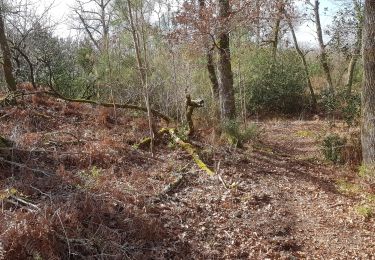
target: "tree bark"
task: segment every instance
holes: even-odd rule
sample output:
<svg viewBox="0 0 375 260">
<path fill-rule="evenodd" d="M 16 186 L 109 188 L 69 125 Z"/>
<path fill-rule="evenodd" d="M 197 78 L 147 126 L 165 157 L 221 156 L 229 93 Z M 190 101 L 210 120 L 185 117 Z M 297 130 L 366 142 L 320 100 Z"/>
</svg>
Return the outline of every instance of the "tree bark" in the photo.
<svg viewBox="0 0 375 260">
<path fill-rule="evenodd" d="M 296 50 L 301 59 L 303 64 L 306 77 L 307 84 L 310 92 L 311 100 L 311 109 L 314 114 L 317 110 L 317 102 L 314 90 L 311 83 L 310 74 L 308 68 L 307 62 L 304 54 L 300 48 L 298 43 L 296 35 L 292 23 L 289 18 L 287 18 L 289 27 L 290 28 L 295 47 Z"/>
<path fill-rule="evenodd" d="M 275 26 L 273 29 L 273 35 L 272 46 L 272 50 L 273 60 L 276 61 L 277 50 L 279 41 L 280 25 L 282 17 L 282 15 L 284 12 L 284 5 L 283 0 L 278 2 L 278 8 L 277 6 L 278 11 L 276 20 L 275 25 Z"/>
<path fill-rule="evenodd" d="M 13 74 L 13 69 L 11 59 L 11 54 L 6 35 L 5 31 L 4 16 L 2 7 L 0 5 L 0 42 L 1 48 L 3 55 L 3 67 L 5 79 L 8 87 L 9 91 L 16 91 L 16 81 Z"/>
<path fill-rule="evenodd" d="M 219 91 L 220 99 L 221 121 L 223 122 L 235 119 L 236 115 L 235 99 L 234 95 L 233 78 L 233 74 L 231 66 L 230 43 L 230 38 L 227 26 L 227 20 L 230 14 L 230 7 L 229 0 L 219 0 L 219 17 L 221 24 L 221 30 L 218 38 L 219 54 L 219 62 L 218 66 L 219 74 Z"/>
<path fill-rule="evenodd" d="M 363 13 L 362 15 L 363 9 L 360 3 L 356 1 L 354 1 L 356 16 L 357 20 L 358 20 L 356 36 L 356 41 L 354 49 L 351 58 L 348 68 L 348 73 L 346 85 L 346 93 L 348 97 L 351 95 L 355 68 L 361 53 L 362 44 L 363 24 Z"/>
<path fill-rule="evenodd" d="M 207 36 L 208 32 L 204 32 L 205 35 L 203 41 L 204 41 L 204 45 L 206 57 L 206 65 L 209 76 L 209 77 L 211 84 L 211 90 L 214 107 L 214 111 L 215 117 L 219 118 L 218 108 L 219 94 L 219 86 L 218 79 L 216 73 L 216 67 L 214 61 L 214 48 L 210 47 L 209 40 Z M 205 5 L 205 0 L 199 0 L 199 14 L 200 20 L 204 23 L 205 23 L 204 19 Z"/>
<path fill-rule="evenodd" d="M 255 2 L 256 8 L 256 43 L 258 47 L 260 46 L 261 38 L 261 33 L 260 16 L 260 11 L 261 9 L 260 0 L 256 0 L 256 4 Z"/>
<path fill-rule="evenodd" d="M 185 106 L 186 112 L 186 120 L 188 124 L 188 131 L 187 135 L 190 136 L 192 136 L 195 132 L 194 122 L 193 121 L 192 116 L 195 108 L 203 107 L 204 103 L 204 101 L 202 100 L 192 100 L 190 95 L 188 93 L 186 96 Z"/>
<path fill-rule="evenodd" d="M 363 162 L 366 167 L 370 167 L 371 171 L 375 166 L 375 1 L 371 0 L 366 0 L 365 5 L 365 13 L 363 39 L 363 55 L 364 77 L 362 97 L 362 127 L 361 136 L 362 146 Z"/>
<path fill-rule="evenodd" d="M 328 88 L 332 96 L 336 95 L 335 94 L 335 91 L 332 80 L 331 73 L 328 61 L 328 55 L 327 55 L 325 47 L 326 47 L 324 43 L 320 17 L 319 10 L 320 1 L 316 0 L 315 3 L 314 7 L 315 23 L 317 32 L 317 36 L 319 44 L 320 52 L 320 58 L 322 67 L 326 77 L 327 85 L 328 83 Z"/>
<path fill-rule="evenodd" d="M 213 53 L 213 49 L 211 48 L 212 49 L 207 49 L 206 53 L 207 61 L 207 69 L 209 74 L 209 78 L 211 83 L 211 88 L 212 96 L 215 102 L 217 102 L 219 99 L 219 85 L 216 73 L 216 70 L 214 62 Z"/>
</svg>

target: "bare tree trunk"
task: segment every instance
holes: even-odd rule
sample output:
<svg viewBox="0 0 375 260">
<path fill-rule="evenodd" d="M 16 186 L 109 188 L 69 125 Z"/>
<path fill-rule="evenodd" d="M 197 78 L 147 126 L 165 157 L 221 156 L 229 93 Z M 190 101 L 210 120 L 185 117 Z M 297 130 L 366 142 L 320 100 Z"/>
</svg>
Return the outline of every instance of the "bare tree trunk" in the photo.
<svg viewBox="0 0 375 260">
<path fill-rule="evenodd" d="M 150 150 L 153 155 L 154 153 L 154 138 L 155 134 L 154 132 L 153 121 L 150 103 L 149 91 L 147 75 L 147 53 L 145 37 L 145 33 L 143 29 L 143 23 L 141 32 L 142 33 L 143 47 L 144 56 L 142 59 L 142 54 L 140 37 L 133 19 L 132 8 L 130 0 L 127 0 L 128 10 L 128 15 L 132 33 L 134 46 L 136 53 L 136 58 L 140 75 L 142 86 L 144 90 L 144 97 L 146 105 L 148 118 L 151 142 L 150 143 Z M 142 23 L 144 18 L 142 12 Z"/>
<path fill-rule="evenodd" d="M 207 60 L 207 69 L 208 71 L 211 84 L 212 96 L 215 102 L 217 102 L 219 99 L 219 85 L 216 73 L 216 70 L 213 57 L 213 49 L 211 48 L 212 49 L 208 49 L 206 54 Z"/>
<path fill-rule="evenodd" d="M 230 45 L 230 39 L 226 20 L 228 19 L 230 12 L 230 7 L 229 0 L 219 0 L 219 17 L 221 20 L 221 30 L 218 38 L 219 54 L 219 62 L 218 66 L 219 74 L 219 90 L 220 100 L 221 120 L 225 122 L 226 121 L 235 119 L 236 115 L 235 99 L 234 94 L 233 79 L 233 75 L 231 66 Z"/>
<path fill-rule="evenodd" d="M 346 84 L 346 88 L 347 96 L 351 96 L 353 82 L 354 74 L 355 67 L 360 56 L 362 45 L 363 23 L 363 13 L 362 15 L 363 9 L 360 3 L 356 1 L 353 1 L 355 6 L 356 16 L 358 20 L 356 36 L 356 41 L 355 45 L 348 68 L 348 75 Z"/>
<path fill-rule="evenodd" d="M 6 35 L 5 31 L 4 16 L 2 6 L 0 6 L 0 45 L 3 55 L 3 67 L 5 79 L 6 80 L 9 91 L 16 91 L 16 81 L 13 74 L 13 69 L 11 59 L 11 54 Z"/>
<path fill-rule="evenodd" d="M 34 89 L 38 89 L 37 88 L 35 80 L 34 70 L 34 66 L 30 59 L 18 46 L 14 46 L 13 48 L 17 51 L 18 51 L 20 55 L 24 58 L 29 67 L 30 72 L 29 74 L 29 78 L 32 85 Z"/>
<path fill-rule="evenodd" d="M 328 88 L 332 96 L 336 95 L 335 94 L 335 91 L 332 80 L 331 73 L 328 61 L 328 56 L 326 52 L 323 36 L 319 11 L 319 7 L 320 3 L 318 0 L 315 0 L 314 9 L 315 19 L 315 23 L 317 32 L 317 36 L 319 44 L 320 52 L 320 58 L 324 73 L 325 73 L 326 78 L 328 86 Z"/>
<path fill-rule="evenodd" d="M 276 20 L 275 26 L 273 29 L 272 49 L 273 60 L 276 61 L 277 50 L 279 41 L 280 25 L 282 17 L 282 15 L 284 12 L 284 5 L 283 0 L 282 0 L 278 2 L 278 12 Z"/>
<path fill-rule="evenodd" d="M 365 5 L 365 11 L 363 39 L 363 55 L 364 75 L 364 79 L 362 97 L 362 129 L 361 133 L 362 145 L 363 161 L 364 165 L 370 167 L 371 171 L 375 165 L 375 1 L 371 0 L 366 0 Z"/>
<path fill-rule="evenodd" d="M 260 15 L 260 11 L 261 7 L 260 4 L 260 0 L 256 0 L 256 43 L 258 47 L 260 44 L 261 38 Z"/>
<path fill-rule="evenodd" d="M 290 28 L 295 47 L 296 50 L 301 59 L 303 64 L 307 82 L 308 87 L 310 92 L 311 100 L 311 109 L 314 114 L 317 110 L 317 102 L 314 90 L 311 83 L 310 74 L 308 68 L 307 62 L 304 54 L 300 48 L 299 46 L 292 22 L 291 23 L 290 18 L 287 18 L 289 27 Z"/>
<path fill-rule="evenodd" d="M 211 89 L 213 104 L 213 112 L 216 118 L 219 120 L 220 115 L 218 111 L 219 111 L 218 107 L 219 97 L 219 85 L 216 73 L 216 67 L 214 61 L 214 48 L 210 47 L 209 40 L 207 36 L 208 32 L 206 32 L 203 40 L 204 42 L 204 46 L 206 54 L 206 61 L 207 61 L 206 65 L 209 76 L 209 77 L 211 84 Z M 199 8 L 200 18 L 204 23 L 204 15 L 203 15 L 205 11 L 205 0 L 199 0 Z"/>
</svg>

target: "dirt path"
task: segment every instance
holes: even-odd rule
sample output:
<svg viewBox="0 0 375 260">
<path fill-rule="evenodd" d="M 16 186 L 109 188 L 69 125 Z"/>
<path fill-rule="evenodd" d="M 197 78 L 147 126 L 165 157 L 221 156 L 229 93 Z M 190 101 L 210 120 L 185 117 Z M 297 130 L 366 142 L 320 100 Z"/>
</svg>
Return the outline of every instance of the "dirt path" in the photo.
<svg viewBox="0 0 375 260">
<path fill-rule="evenodd" d="M 186 242 L 187 248 L 183 258 L 222 259 L 302 259 L 375 259 L 375 223 L 373 219 L 366 221 L 353 210 L 360 200 L 340 193 L 337 189 L 336 180 L 341 176 L 353 174 L 349 171 L 321 162 L 318 144 L 316 136 L 324 134 L 326 127 L 322 122 L 273 122 L 261 125 L 266 129 L 262 137 L 262 144 L 251 150 L 221 152 L 227 154 L 221 158 L 223 177 L 228 185 L 235 183 L 236 188 L 226 190 L 216 177 L 211 178 L 196 172 L 190 173 L 183 185 L 172 195 L 158 204 L 158 208 L 162 213 L 160 217 L 166 228 L 173 229 L 180 242 Z"/>
</svg>

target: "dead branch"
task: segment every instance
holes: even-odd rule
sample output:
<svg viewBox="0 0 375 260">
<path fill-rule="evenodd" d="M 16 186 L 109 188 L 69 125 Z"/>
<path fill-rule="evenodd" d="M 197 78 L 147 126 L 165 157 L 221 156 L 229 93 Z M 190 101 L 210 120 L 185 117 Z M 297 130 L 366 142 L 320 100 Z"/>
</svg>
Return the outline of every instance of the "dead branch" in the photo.
<svg viewBox="0 0 375 260">
<path fill-rule="evenodd" d="M 110 108 L 114 107 L 118 108 L 131 109 L 147 112 L 147 108 L 135 105 L 129 104 L 109 103 L 101 102 L 93 100 L 85 99 L 75 99 L 66 97 L 60 94 L 50 86 L 52 90 L 52 92 L 46 91 L 48 92 L 44 92 L 44 93 L 64 100 L 69 102 L 84 103 L 96 105 L 106 107 L 110 107 Z M 167 116 L 156 110 L 152 109 L 151 110 L 151 111 L 153 115 L 162 119 L 167 123 L 169 123 L 173 120 Z"/>
<path fill-rule="evenodd" d="M 164 196 L 170 193 L 178 187 L 181 183 L 185 177 L 185 174 L 181 174 L 171 183 L 167 185 L 159 195 L 160 196 Z"/>
<path fill-rule="evenodd" d="M 37 206 L 23 199 L 13 195 L 11 195 L 5 200 L 8 202 L 16 206 L 20 206 L 25 208 L 29 211 L 31 212 L 40 211 L 40 208 Z"/>
<path fill-rule="evenodd" d="M 222 177 L 220 173 L 220 160 L 217 164 L 216 170 L 216 174 L 218 178 L 221 182 L 223 185 L 225 189 L 229 189 L 228 186 Z"/>
<path fill-rule="evenodd" d="M 2 162 L 15 166 L 19 168 L 23 168 L 24 169 L 29 170 L 35 173 L 39 173 L 44 175 L 47 176 L 51 176 L 51 174 L 45 171 L 38 169 L 31 168 L 23 164 L 7 160 L 2 157 L 0 157 L 0 162 Z"/>
</svg>

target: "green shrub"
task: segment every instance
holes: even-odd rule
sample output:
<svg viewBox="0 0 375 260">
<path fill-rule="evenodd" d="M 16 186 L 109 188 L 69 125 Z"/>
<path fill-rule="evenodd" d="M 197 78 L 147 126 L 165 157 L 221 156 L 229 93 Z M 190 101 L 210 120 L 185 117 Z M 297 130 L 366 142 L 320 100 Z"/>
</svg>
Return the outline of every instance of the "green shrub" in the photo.
<svg viewBox="0 0 375 260">
<path fill-rule="evenodd" d="M 348 126 L 358 125 L 359 124 L 360 112 L 361 102 L 361 98 L 359 94 L 355 94 L 348 97 L 345 97 L 342 108 L 343 117 L 344 121 L 348 124 Z"/>
<path fill-rule="evenodd" d="M 333 95 L 332 94 L 327 88 L 326 88 L 321 91 L 319 99 L 319 107 L 323 109 L 325 113 L 332 115 L 338 108 L 339 106 L 338 97 Z"/>
<path fill-rule="evenodd" d="M 348 126 L 358 125 L 360 116 L 360 112 L 361 100 L 360 94 L 354 93 L 349 96 L 347 94 L 346 89 L 339 89 L 335 97 L 327 90 L 322 91 L 319 97 L 319 106 L 323 111 L 329 115 L 333 116 L 334 115 L 339 118 L 344 120 Z"/>
<path fill-rule="evenodd" d="M 248 108 L 251 112 L 264 113 L 274 112 L 284 114 L 296 114 L 301 112 L 304 108 L 308 106 L 308 100 L 305 95 L 306 78 L 299 58 L 294 51 L 281 51 L 276 61 L 273 60 L 272 55 L 268 50 L 260 49 L 246 57 L 250 59 L 246 72 L 248 80 L 247 84 Z"/>
<path fill-rule="evenodd" d="M 346 143 L 346 138 L 342 138 L 337 134 L 329 134 L 323 139 L 322 146 L 322 151 L 326 159 L 333 162 L 334 163 L 342 163 L 343 161 L 343 149 Z"/>
</svg>

